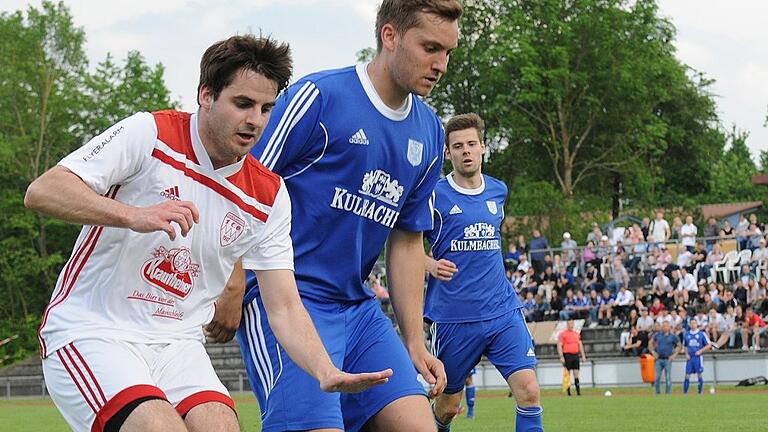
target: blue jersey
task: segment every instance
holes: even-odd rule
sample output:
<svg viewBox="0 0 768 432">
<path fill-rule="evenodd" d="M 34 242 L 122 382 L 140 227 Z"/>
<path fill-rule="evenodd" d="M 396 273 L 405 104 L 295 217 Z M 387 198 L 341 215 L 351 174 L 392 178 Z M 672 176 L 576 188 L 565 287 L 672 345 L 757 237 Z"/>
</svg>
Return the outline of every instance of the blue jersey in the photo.
<svg viewBox="0 0 768 432">
<path fill-rule="evenodd" d="M 697 329 L 696 331 L 687 331 L 684 333 L 683 344 L 688 350 L 688 352 L 691 357 L 695 357 L 695 353 L 700 350 L 706 347 L 710 342 L 705 332 Z"/>
<path fill-rule="evenodd" d="M 430 276 L 425 301 L 425 316 L 434 322 L 447 323 L 470 322 L 492 319 L 522 306 L 514 290 L 507 279 L 501 249 L 500 227 L 504 217 L 504 206 L 507 194 L 507 187 L 503 182 L 488 176 L 482 175 L 483 183 L 477 190 L 467 190 L 457 185 L 451 175 L 438 182 L 435 188 L 435 228 L 427 233 L 435 260 L 446 259 L 456 264 L 458 271 L 448 283 Z"/>
<path fill-rule="evenodd" d="M 364 283 L 383 248 L 387 237 L 393 228 L 419 232 L 432 229 L 432 193 L 442 167 L 444 131 L 435 113 L 417 97 L 409 95 L 405 105 L 397 111 L 387 107 L 379 97 L 370 81 L 364 65 L 310 74 L 291 86 L 279 97 L 263 136 L 250 152 L 268 168 L 283 177 L 292 202 L 292 236 L 295 258 L 295 275 L 301 296 L 323 301 L 352 302 L 374 297 Z M 251 301 L 259 292 L 254 276 L 249 275 L 247 301 Z"/>
</svg>

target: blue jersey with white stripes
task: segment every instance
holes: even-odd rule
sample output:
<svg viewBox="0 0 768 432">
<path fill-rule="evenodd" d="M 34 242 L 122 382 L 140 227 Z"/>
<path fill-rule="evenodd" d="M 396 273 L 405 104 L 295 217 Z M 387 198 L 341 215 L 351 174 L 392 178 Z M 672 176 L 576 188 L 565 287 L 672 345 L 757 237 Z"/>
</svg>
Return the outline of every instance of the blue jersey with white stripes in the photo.
<svg viewBox="0 0 768 432">
<path fill-rule="evenodd" d="M 393 228 L 416 232 L 432 229 L 432 191 L 442 169 L 443 128 L 434 111 L 414 95 L 409 95 L 404 106 L 396 111 L 385 105 L 376 92 L 363 65 L 310 74 L 296 82 L 279 97 L 268 124 L 260 140 L 250 152 L 266 166 L 283 177 L 292 201 L 292 236 L 295 258 L 295 275 L 301 296 L 335 302 L 359 301 L 374 296 L 364 282 L 384 247 L 387 236 Z M 257 295 L 258 288 L 254 276 L 249 274 L 247 302 Z"/>
<path fill-rule="evenodd" d="M 435 260 L 446 259 L 456 264 L 458 270 L 450 281 L 444 282 L 430 276 L 425 301 L 425 316 L 434 322 L 445 323 L 471 322 L 491 319 L 502 315 L 522 306 L 521 302 L 507 279 L 501 249 L 501 236 L 500 229 L 504 216 L 504 206 L 507 194 L 507 186 L 502 182 L 489 176 L 482 175 L 483 183 L 478 189 L 469 190 L 458 186 L 450 174 L 438 182 L 435 189 L 435 228 L 427 233 Z"/>
<path fill-rule="evenodd" d="M 691 357 L 695 357 L 695 353 L 700 350 L 707 346 L 710 342 L 705 332 L 697 329 L 696 331 L 692 331 L 692 330 L 684 332 L 683 344 L 688 350 L 688 352 Z"/>
</svg>

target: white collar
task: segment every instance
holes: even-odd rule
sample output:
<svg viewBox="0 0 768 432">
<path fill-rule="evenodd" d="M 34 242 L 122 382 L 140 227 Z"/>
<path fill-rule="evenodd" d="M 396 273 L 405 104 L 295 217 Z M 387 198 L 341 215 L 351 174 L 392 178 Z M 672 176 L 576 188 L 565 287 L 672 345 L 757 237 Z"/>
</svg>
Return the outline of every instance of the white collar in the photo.
<svg viewBox="0 0 768 432">
<path fill-rule="evenodd" d="M 235 163 L 215 169 L 213 168 L 211 160 L 202 142 L 197 125 L 197 113 L 192 113 L 190 121 L 190 134 L 192 142 L 193 150 L 201 166 L 210 170 L 226 178 L 238 172 L 242 167 L 245 159 L 247 155 L 241 158 Z"/>
<path fill-rule="evenodd" d="M 401 121 L 406 119 L 411 112 L 413 94 L 408 94 L 405 102 L 401 108 L 393 109 L 385 104 L 375 89 L 370 79 L 367 69 L 368 63 L 355 65 L 356 72 L 363 88 L 370 101 L 379 112 L 385 117 L 394 121 Z"/>
<path fill-rule="evenodd" d="M 479 187 L 472 189 L 467 189 L 462 187 L 457 184 L 453 178 L 454 172 L 450 172 L 446 178 L 449 184 L 453 189 L 462 194 L 467 195 L 479 195 L 484 191 L 485 187 L 484 176 L 481 175 L 481 184 Z"/>
</svg>

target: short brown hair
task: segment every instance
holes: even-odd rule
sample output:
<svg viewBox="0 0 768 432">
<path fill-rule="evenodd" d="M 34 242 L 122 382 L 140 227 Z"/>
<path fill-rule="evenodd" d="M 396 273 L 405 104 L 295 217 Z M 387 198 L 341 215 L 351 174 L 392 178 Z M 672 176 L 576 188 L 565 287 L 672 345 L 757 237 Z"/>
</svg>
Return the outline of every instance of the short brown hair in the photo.
<svg viewBox="0 0 768 432">
<path fill-rule="evenodd" d="M 377 44 L 377 51 L 381 51 L 382 47 L 381 31 L 384 25 L 388 24 L 392 24 L 396 31 L 401 34 L 405 33 L 407 30 L 419 24 L 419 17 L 418 12 L 433 14 L 450 21 L 455 21 L 459 19 L 463 12 L 463 7 L 460 0 L 383 0 L 379 8 L 377 15 L 375 28 Z"/>
<path fill-rule="evenodd" d="M 468 113 L 457 115 L 449 119 L 445 126 L 445 144 L 448 145 L 448 139 L 451 132 L 453 132 L 473 128 L 477 130 L 479 139 L 480 139 L 481 143 L 484 139 L 485 124 L 481 117 L 475 113 Z"/>
<path fill-rule="evenodd" d="M 231 84 L 235 74 L 242 69 L 249 70 L 258 73 L 275 82 L 278 88 L 278 93 L 287 87 L 289 81 L 293 71 L 292 59 L 289 45 L 285 43 L 280 43 L 269 37 L 257 37 L 253 35 L 245 35 L 241 36 L 233 36 L 225 40 L 215 43 L 208 48 L 203 55 L 200 64 L 200 78 L 198 88 L 198 93 L 203 86 L 210 87 L 215 101 L 224 88 Z"/>
</svg>

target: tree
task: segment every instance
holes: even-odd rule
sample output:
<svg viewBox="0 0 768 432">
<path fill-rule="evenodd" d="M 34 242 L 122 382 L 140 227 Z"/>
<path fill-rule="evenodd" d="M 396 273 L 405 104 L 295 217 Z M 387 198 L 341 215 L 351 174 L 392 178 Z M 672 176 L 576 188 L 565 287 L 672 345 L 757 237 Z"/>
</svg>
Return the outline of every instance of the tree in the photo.
<svg viewBox="0 0 768 432">
<path fill-rule="evenodd" d="M 0 13 L 0 52 L 3 60 L 0 64 L 0 293 L 0 338 L 6 330 L 16 332 L 21 328 L 19 341 L 9 345 L 10 349 L 17 349 L 21 355 L 36 348 L 35 327 L 49 298 L 59 270 L 72 246 L 78 227 L 26 210 L 23 205 L 23 196 L 28 184 L 88 139 L 119 119 L 139 110 L 152 110 L 174 107 L 163 81 L 163 65 L 149 66 L 138 52 L 130 53 L 123 66 L 115 64 L 109 55 L 92 75 L 88 70 L 88 60 L 83 49 L 85 35 L 82 29 L 75 26 L 71 14 L 64 4 L 45 1 L 39 8 L 29 7 L 26 12 Z"/>
<path fill-rule="evenodd" d="M 429 100 L 444 116 L 459 112 L 476 111 L 487 120 L 493 151 L 491 167 L 496 171 L 511 172 L 553 182 L 567 199 L 573 198 L 581 188 L 612 194 L 616 175 L 622 176 L 622 182 L 637 178 L 653 183 L 654 173 L 648 173 L 649 161 L 657 162 L 665 153 L 668 143 L 665 139 L 670 126 L 659 110 L 662 105 L 671 101 L 681 85 L 688 85 L 684 68 L 674 57 L 674 27 L 659 15 L 655 1 L 597 0 L 501 0 L 493 1 L 467 0 L 460 44 L 451 59 L 450 70 Z M 492 162 L 502 153 L 506 170 Z"/>
<path fill-rule="evenodd" d="M 761 198 L 763 193 L 758 187 L 752 184 L 751 177 L 759 172 L 752 158 L 746 142 L 749 136 L 748 132 L 740 130 L 733 126 L 727 135 L 729 146 L 725 153 L 714 165 L 711 177 L 711 193 L 709 197 L 712 202 L 726 202 L 756 200 Z"/>
</svg>

